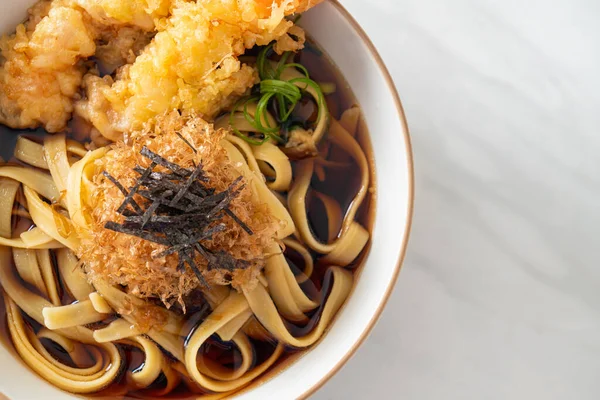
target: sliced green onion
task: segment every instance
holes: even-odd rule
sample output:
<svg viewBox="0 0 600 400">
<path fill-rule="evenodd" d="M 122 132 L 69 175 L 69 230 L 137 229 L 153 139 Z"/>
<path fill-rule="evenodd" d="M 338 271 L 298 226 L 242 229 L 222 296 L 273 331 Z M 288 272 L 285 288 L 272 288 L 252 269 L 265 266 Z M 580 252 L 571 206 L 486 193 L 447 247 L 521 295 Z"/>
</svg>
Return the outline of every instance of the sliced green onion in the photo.
<svg viewBox="0 0 600 400">
<path fill-rule="evenodd" d="M 323 110 L 325 103 L 324 96 L 319 85 L 314 81 L 308 78 L 294 78 L 287 82 L 292 83 L 297 83 L 295 82 L 303 83 L 307 86 L 302 90 L 306 90 L 309 86 L 313 88 L 317 94 L 317 100 L 318 112 L 317 121 L 320 121 L 323 116 Z"/>
<path fill-rule="evenodd" d="M 260 90 L 262 95 L 269 94 L 280 94 L 291 101 L 299 101 L 302 96 L 300 89 L 295 85 L 293 83 L 279 80 L 274 80 L 264 80 L 260 82 Z"/>
<path fill-rule="evenodd" d="M 261 80 L 266 79 L 271 79 L 275 77 L 275 72 L 270 62 L 267 58 L 269 52 L 272 50 L 273 44 L 270 44 L 261 50 L 257 58 L 257 67 L 259 74 Z"/>
<path fill-rule="evenodd" d="M 291 68 L 296 68 L 300 70 L 308 79 L 309 77 L 309 73 L 307 69 L 302 64 L 296 63 L 289 63 L 284 65 L 285 68 L 282 69 Z"/>
<path fill-rule="evenodd" d="M 277 135 L 277 132 L 279 132 L 279 126 L 271 127 L 270 128 L 267 116 L 268 112 L 268 106 L 270 99 L 273 95 L 269 95 L 263 96 L 259 99 L 257 106 L 256 112 L 254 118 L 255 126 L 261 133 L 266 134 Z M 266 127 L 262 124 L 263 118 L 267 125 Z"/>
<path fill-rule="evenodd" d="M 291 54 L 291 52 L 287 51 L 289 52 L 284 52 L 281 57 L 277 64 L 277 68 L 276 68 L 274 77 L 275 79 L 279 79 L 283 70 L 285 69 L 287 60 Z"/>
<path fill-rule="evenodd" d="M 257 95 L 240 99 L 234 106 L 230 114 L 229 123 L 233 131 L 237 136 L 254 145 L 263 145 L 271 136 L 264 131 L 265 130 L 261 120 L 256 121 L 255 119 L 251 118 L 247 108 L 249 103 L 258 99 Z M 251 126 L 263 135 L 263 139 L 256 139 L 242 133 L 235 125 L 233 121 L 234 116 L 241 106 L 243 109 L 243 114 L 245 119 Z M 275 126 L 274 131 L 277 132 L 279 128 Z M 265 119 L 268 125 L 268 119 Z M 257 116 L 258 114 L 258 107 L 257 109 Z"/>
<path fill-rule="evenodd" d="M 319 84 L 310 78 L 308 70 L 301 63 L 289 62 L 292 52 L 284 52 L 276 64 L 268 59 L 273 50 L 273 42 L 260 51 L 256 59 L 256 66 L 261 80 L 259 86 L 260 94 L 246 97 L 237 102 L 231 112 L 229 120 L 235 134 L 253 145 L 259 145 L 265 143 L 268 139 L 273 139 L 281 143 L 285 143 L 285 139 L 280 136 L 279 132 L 290 128 L 290 118 L 295 108 L 301 100 L 304 92 L 310 87 L 315 91 L 311 93 L 315 98 L 318 108 L 317 124 L 325 117 L 322 113 L 327 112 L 325 102 L 324 93 L 329 94 L 335 92 L 336 88 L 335 83 L 323 83 Z M 243 113 L 245 119 L 256 132 L 262 134 L 263 138 L 259 140 L 241 132 L 233 124 L 234 115 L 238 112 Z M 304 76 L 291 79 L 286 81 L 281 79 L 282 72 L 288 68 L 294 68 L 301 72 Z M 269 119 L 269 106 L 276 107 L 278 112 L 278 120 L 276 126 L 271 126 Z M 250 102 L 256 102 L 256 110 L 253 116 L 247 108 Z"/>
</svg>

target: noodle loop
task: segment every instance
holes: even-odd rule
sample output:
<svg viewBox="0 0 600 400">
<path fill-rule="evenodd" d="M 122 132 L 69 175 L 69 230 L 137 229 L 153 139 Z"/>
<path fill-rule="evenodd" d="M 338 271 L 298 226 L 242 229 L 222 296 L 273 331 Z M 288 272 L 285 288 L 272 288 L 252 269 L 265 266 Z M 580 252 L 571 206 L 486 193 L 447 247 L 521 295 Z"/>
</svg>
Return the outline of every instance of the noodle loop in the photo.
<svg viewBox="0 0 600 400">
<path fill-rule="evenodd" d="M 370 164 L 359 142 L 360 109 L 352 106 L 336 120 L 339 104 L 328 106 L 337 85 L 316 83 L 294 53 L 305 44 L 305 32 L 288 17 L 319 2 L 302 0 L 264 1 L 165 2 L 149 7 L 136 8 L 137 0 L 68 2 L 45 2 L 30 11 L 43 22 L 21 26 L 18 35 L 3 40 L 2 51 L 7 65 L 26 82 L 37 69 L 21 48 L 39 52 L 34 63 L 45 63 L 50 76 L 30 81 L 39 90 L 62 82 L 65 104 L 51 104 L 65 111 L 43 117 L 58 120 L 14 124 L 21 127 L 43 125 L 61 130 L 75 109 L 77 115 L 69 131 L 89 142 L 76 142 L 63 133 L 45 136 L 43 141 L 22 136 L 17 138 L 13 159 L 0 165 L 0 279 L 10 337 L 18 354 L 30 368 L 53 385 L 70 393 L 149 397 L 179 394 L 182 388 L 209 400 L 228 397 L 271 369 L 286 352 L 309 347 L 320 341 L 352 290 L 354 279 L 351 271 L 365 251 L 370 235 L 363 218 L 371 185 Z M 73 48 L 84 37 L 89 48 L 67 51 L 55 56 L 65 66 L 51 69 L 53 55 L 33 39 L 53 39 L 45 42 L 70 43 L 70 35 L 51 25 L 64 12 L 79 23 L 63 24 L 73 32 Z M 90 67 L 98 45 L 103 64 L 119 68 L 114 75 Z M 0 117 L 17 121 L 28 108 L 19 106 L 13 115 L 0 109 Z M 237 58 L 257 44 L 259 57 Z M 7 67 L 1 66 L 0 89 L 8 85 Z M 356 187 L 346 183 L 345 172 L 358 178 Z M 39 107 L 45 98 L 28 99 Z M 339 179 L 347 188 L 336 193 Z M 60 76 L 67 67 L 74 77 Z"/>
<path fill-rule="evenodd" d="M 298 161 L 293 172 L 291 162 L 281 149 L 272 143 L 254 146 L 235 136 L 228 136 L 220 142 L 229 159 L 250 187 L 254 201 L 265 203 L 279 222 L 275 240 L 266 250 L 264 270 L 253 287 L 243 287 L 242 292 L 218 286 L 205 291 L 204 297 L 213 311 L 195 326 L 173 312 L 149 303 L 105 282 L 97 276 L 87 276 L 73 252 L 79 249 L 82 238 L 90 241 L 88 228 L 93 222 L 89 208 L 95 187 L 94 177 L 100 173 L 97 162 L 107 155 L 107 148 L 84 153 L 62 135 L 48 136 L 43 145 L 21 138 L 16 150 L 18 159 L 49 172 L 13 166 L 0 166 L 0 245 L 13 247 L 0 247 L 0 282 L 4 290 L 11 337 L 18 352 L 29 366 L 56 386 L 74 393 L 90 393 L 102 390 L 118 379 L 124 360 L 119 349 L 128 348 L 143 354 L 143 360 L 126 371 L 126 380 L 132 387 L 157 395 L 167 394 L 183 381 L 194 390 L 227 394 L 242 388 L 271 367 L 282 354 L 285 347 L 306 348 L 320 339 L 351 290 L 353 275 L 342 268 L 351 264 L 367 244 L 369 233 L 354 219 L 370 182 L 367 161 L 354 137 L 344 128 L 355 129 L 357 116 L 350 112 L 341 123 L 332 120 L 327 146 L 337 146 L 359 165 L 361 177 L 358 191 L 345 215 L 336 198 L 312 190 L 325 209 L 329 243 L 323 243 L 314 236 L 307 215 L 307 198 L 317 162 L 323 169 L 336 168 L 336 161 L 325 163 L 310 159 Z M 311 251 L 321 253 L 320 268 L 326 268 L 324 286 L 320 292 L 305 290 L 302 285 L 311 280 L 316 268 Z M 206 353 L 216 340 L 236 353 L 238 361 L 232 365 L 219 362 Z M 23 206 L 34 227 L 14 238 L 13 226 L 14 210 Z M 256 357 L 256 341 L 276 342 L 270 354 L 258 364 Z M 304 264 L 297 272 L 286 257 L 289 251 L 294 252 Z M 63 303 L 58 282 L 75 302 Z M 146 324 L 144 315 L 160 316 L 159 323 Z M 26 323 L 21 313 L 25 313 L 41 326 Z M 67 359 L 56 358 L 53 348 L 60 348 Z M 21 187 L 24 194 L 23 204 L 18 202 Z M 32 288 L 23 287 L 16 274 Z M 169 353 L 175 361 L 170 361 L 162 351 Z"/>
</svg>

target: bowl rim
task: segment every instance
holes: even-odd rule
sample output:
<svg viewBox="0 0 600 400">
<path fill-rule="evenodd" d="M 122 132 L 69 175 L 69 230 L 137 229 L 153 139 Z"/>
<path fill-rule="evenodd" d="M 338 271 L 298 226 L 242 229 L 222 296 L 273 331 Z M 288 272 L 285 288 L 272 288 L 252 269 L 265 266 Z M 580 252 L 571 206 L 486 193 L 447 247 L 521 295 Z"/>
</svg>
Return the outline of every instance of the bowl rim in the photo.
<svg viewBox="0 0 600 400">
<path fill-rule="evenodd" d="M 324 386 L 356 353 L 369 336 L 380 317 L 390 298 L 398 279 L 406 254 L 411 231 L 414 211 L 414 160 L 410 134 L 407 120 L 401 100 L 395 83 L 377 48 L 365 31 L 348 10 L 337 0 L 326 0 L 338 10 L 343 18 L 347 20 L 367 47 L 371 55 L 377 64 L 392 95 L 402 127 L 406 148 L 408 183 L 408 204 L 406 218 L 406 224 L 403 231 L 404 237 L 394 272 L 383 297 L 377 309 L 358 339 L 341 359 L 335 365 L 329 372 L 297 398 L 301 400 L 305 400 Z"/>
<path fill-rule="evenodd" d="M 407 162 L 407 179 L 408 203 L 406 211 L 406 223 L 400 233 L 404 236 L 394 270 L 381 301 L 372 315 L 368 323 L 358 338 L 349 349 L 324 376 L 299 396 L 298 400 L 304 400 L 314 394 L 326 384 L 353 357 L 369 336 L 382 314 L 396 285 L 406 255 L 414 214 L 414 160 L 410 134 L 407 120 L 397 88 L 391 75 L 376 47 L 366 32 L 347 9 L 341 4 L 340 0 L 324 0 L 331 4 L 352 27 L 366 46 L 369 53 L 377 65 L 393 98 L 404 137 Z M 0 391 L 0 400 L 5 397 Z"/>
</svg>

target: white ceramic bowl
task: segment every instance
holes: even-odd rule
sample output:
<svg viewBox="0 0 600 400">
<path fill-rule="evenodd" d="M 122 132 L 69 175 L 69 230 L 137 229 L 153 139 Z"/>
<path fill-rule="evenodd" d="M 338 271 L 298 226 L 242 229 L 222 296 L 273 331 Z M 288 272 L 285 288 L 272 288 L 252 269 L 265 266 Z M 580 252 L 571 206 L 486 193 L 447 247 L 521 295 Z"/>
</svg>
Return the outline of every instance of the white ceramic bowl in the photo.
<svg viewBox="0 0 600 400">
<path fill-rule="evenodd" d="M 376 212 L 371 249 L 352 294 L 322 341 L 286 368 L 267 379 L 263 379 L 236 397 L 243 400 L 264 399 L 292 399 L 308 397 L 330 378 L 350 358 L 372 329 L 388 298 L 397 278 L 406 248 L 412 215 L 413 193 L 413 175 L 410 143 L 406 121 L 394 84 L 380 57 L 364 32 L 350 15 L 337 1 L 326 1 L 303 15 L 301 24 L 333 60 L 351 87 L 361 107 L 371 138 L 375 162 L 376 200 Z M 33 373 L 17 357 L 12 347 L 0 346 L 0 393 L 11 399 L 56 399 L 77 398 L 55 388 Z M 35 0 L 2 0 L 2 12 L 0 16 L 0 32 L 9 33 L 25 16 L 25 11 Z"/>
</svg>

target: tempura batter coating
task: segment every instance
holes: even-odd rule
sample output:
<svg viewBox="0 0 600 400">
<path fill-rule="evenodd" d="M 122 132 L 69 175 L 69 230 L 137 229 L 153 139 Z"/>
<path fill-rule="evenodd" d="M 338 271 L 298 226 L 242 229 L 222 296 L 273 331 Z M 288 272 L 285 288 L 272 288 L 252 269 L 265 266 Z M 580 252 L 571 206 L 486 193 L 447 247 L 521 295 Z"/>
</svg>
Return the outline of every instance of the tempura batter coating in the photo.
<svg viewBox="0 0 600 400">
<path fill-rule="evenodd" d="M 152 31 L 154 28 L 154 20 L 168 15 L 171 2 L 171 0 L 72 0 L 72 4 L 82 7 L 90 16 L 93 20 L 101 22 L 105 25 L 131 25 L 142 29 L 146 31 Z"/>
<path fill-rule="evenodd" d="M 91 122 L 105 137 L 113 139 L 126 131 L 140 128 L 148 120 L 170 109 L 181 109 L 184 113 L 195 112 L 210 120 L 231 104 L 257 82 L 258 76 L 254 68 L 241 63 L 238 58 L 245 50 L 257 45 L 264 45 L 279 39 L 278 51 L 296 50 L 302 47 L 304 36 L 300 29 L 284 17 L 318 2 L 283 0 L 272 3 L 261 0 L 209 0 L 194 2 L 176 0 L 172 3 L 170 17 L 156 21 L 158 32 L 152 42 L 132 65 L 121 71 L 120 77 L 113 85 L 88 85 L 87 98 L 77 106 L 86 110 Z M 86 102 L 105 105 L 102 110 L 91 109 Z M 295 29 L 294 40 L 287 34 L 291 28 Z M 94 121 L 104 121 L 100 125 Z"/>
<path fill-rule="evenodd" d="M 154 29 L 153 18 L 145 12 L 130 14 L 131 18 L 123 21 L 119 20 L 121 14 L 111 13 L 119 3 L 121 12 L 130 11 L 140 4 L 139 0 L 93 2 L 86 0 L 56 0 L 39 2 L 30 9 L 28 21 L 17 27 L 15 34 L 0 39 L 1 62 L 0 69 L 0 123 L 19 129 L 43 127 L 51 133 L 64 130 L 73 110 L 73 101 L 79 98 L 82 79 L 88 68 L 81 61 L 95 54 L 100 60 L 115 63 L 133 62 L 134 58 L 129 57 L 129 51 L 139 52 L 140 43 L 147 44 L 149 39 L 141 41 L 140 27 L 123 25 L 127 23 L 143 26 L 150 30 Z M 88 14 L 81 6 L 93 4 L 97 5 L 89 9 L 97 15 Z M 97 48 L 96 41 L 102 42 Z M 164 10 L 157 5 L 157 10 Z M 150 24 L 141 22 L 149 20 Z M 105 5 L 106 12 L 102 11 Z"/>
<path fill-rule="evenodd" d="M 254 68 L 241 63 L 237 58 L 247 49 L 276 40 L 275 51 L 300 50 L 304 42 L 304 32 L 284 17 L 307 10 L 321 0 L 61 0 L 41 1 L 31 9 L 28 24 L 18 26 L 16 35 L 0 39 L 1 56 L 4 61 L 0 66 L 0 122 L 14 128 L 36 128 L 42 125 L 49 133 L 64 130 L 75 108 L 104 137 L 114 141 L 127 131 L 141 128 L 146 121 L 168 110 L 179 109 L 186 113 L 195 112 L 210 120 L 255 84 L 258 78 Z M 82 61 L 96 55 L 101 70 L 93 69 L 83 81 L 89 66 Z M 122 66 L 114 78 L 101 78 L 98 72 L 109 73 Z M 139 56 L 140 50 L 155 33 L 155 38 Z M 80 91 L 85 81 L 85 91 Z"/>
<path fill-rule="evenodd" d="M 0 41 L 0 48 L 4 63 L 0 69 L 0 122 L 14 128 L 33 128 L 42 125 L 50 132 L 56 132 L 64 129 L 73 109 L 73 98 L 77 95 L 85 69 L 77 62 L 82 58 L 88 57 L 94 54 L 96 49 L 93 33 L 89 30 L 80 11 L 64 6 L 49 7 L 46 2 L 32 9 L 31 24 L 18 26 L 16 34 L 11 37 L 3 37 Z"/>
</svg>

